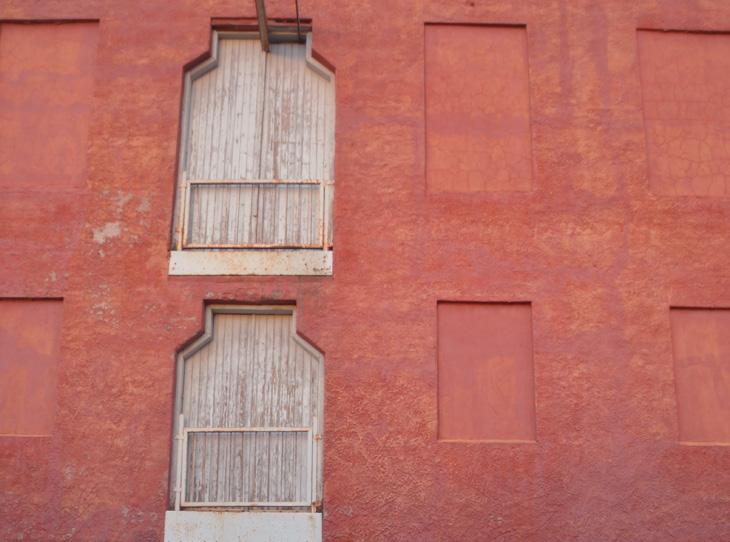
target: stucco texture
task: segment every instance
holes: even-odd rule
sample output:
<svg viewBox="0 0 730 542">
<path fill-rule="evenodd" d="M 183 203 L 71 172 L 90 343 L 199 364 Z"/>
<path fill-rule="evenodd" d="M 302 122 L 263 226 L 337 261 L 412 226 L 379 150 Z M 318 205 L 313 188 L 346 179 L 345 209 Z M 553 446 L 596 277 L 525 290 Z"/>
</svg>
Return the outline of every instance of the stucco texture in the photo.
<svg viewBox="0 0 730 542">
<path fill-rule="evenodd" d="M 299 331 L 325 352 L 325 410 L 324 537 L 326 541 L 667 541 L 730 540 L 730 447 L 680 445 L 669 307 L 730 307 L 730 199 L 720 194 L 675 196 L 650 190 L 650 176 L 636 28 L 730 30 L 730 5 L 724 0 L 564 0 L 464 1 L 428 0 L 302 1 L 302 15 L 313 18 L 315 47 L 337 70 L 334 277 L 169 277 L 168 267 L 183 66 L 208 50 L 211 17 L 254 16 L 254 3 L 229 0 L 6 0 L 0 3 L 0 20 L 98 19 L 98 45 L 86 160 L 87 180 L 65 191 L 54 186 L 40 194 L 25 185 L 3 189 L 1 209 L 14 202 L 28 211 L 0 215 L 0 246 L 7 257 L 0 259 L 0 298 L 63 298 L 63 323 L 57 374 L 57 405 L 50 438 L 0 437 L 0 540 L 161 540 L 168 493 L 175 351 L 201 329 L 205 301 L 297 302 Z M 427 192 L 424 98 L 424 25 L 427 21 L 526 24 L 532 172 L 529 191 Z M 441 442 L 437 436 L 437 301 L 531 302 L 535 404 L 535 444 Z M 294 2 L 268 1 L 269 16 L 293 16 Z M 730 74 L 717 74 L 720 89 Z"/>
</svg>

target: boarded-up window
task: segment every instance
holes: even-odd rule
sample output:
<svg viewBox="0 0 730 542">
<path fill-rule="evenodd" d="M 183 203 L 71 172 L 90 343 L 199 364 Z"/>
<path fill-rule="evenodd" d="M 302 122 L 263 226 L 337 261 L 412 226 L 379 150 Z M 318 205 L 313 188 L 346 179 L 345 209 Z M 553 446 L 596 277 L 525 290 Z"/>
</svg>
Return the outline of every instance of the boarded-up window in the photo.
<svg viewBox="0 0 730 542">
<path fill-rule="evenodd" d="M 680 440 L 689 443 L 730 443 L 730 310 L 696 309 L 685 309 L 675 308 L 670 311 L 679 421 Z"/>
<path fill-rule="evenodd" d="M 265 248 L 328 249 L 332 240 L 331 214 L 334 172 L 334 76 L 310 57 L 307 45 L 299 43 L 272 43 L 270 53 L 264 53 L 258 40 L 242 39 L 240 35 L 214 32 L 212 59 L 188 72 L 186 81 L 177 202 L 177 249 L 260 249 Z"/>
<path fill-rule="evenodd" d="M 38 436 L 51 434 L 56 403 L 56 388 L 62 315 L 62 302 L 54 300 L 0 300 L 0 434 Z"/>
<path fill-rule="evenodd" d="M 264 308 L 217 306 L 208 308 L 205 335 L 181 353 L 178 360 L 177 387 L 177 432 L 173 492 L 177 508 L 214 506 L 307 508 L 321 499 L 322 453 L 321 434 L 323 410 L 323 361 L 320 353 L 296 335 L 293 309 L 284 307 Z"/>
<path fill-rule="evenodd" d="M 532 170 L 526 29 L 521 27 L 468 26 L 464 25 L 427 25 L 425 31 L 426 137 L 427 183 L 429 192 L 461 192 L 530 190 L 532 181 Z"/>
<path fill-rule="evenodd" d="M 534 390 L 532 347 L 531 306 L 525 303 L 438 303 L 438 374 L 439 438 L 445 440 L 531 441 L 535 439 Z"/>
<path fill-rule="evenodd" d="M 42 188 L 77 188 L 86 182 L 87 164 L 87 138 L 91 111 L 97 36 L 97 25 L 93 23 L 43 24 L 22 24 L 2 23 L 0 27 L 0 186 L 10 186 L 17 189 Z"/>
</svg>

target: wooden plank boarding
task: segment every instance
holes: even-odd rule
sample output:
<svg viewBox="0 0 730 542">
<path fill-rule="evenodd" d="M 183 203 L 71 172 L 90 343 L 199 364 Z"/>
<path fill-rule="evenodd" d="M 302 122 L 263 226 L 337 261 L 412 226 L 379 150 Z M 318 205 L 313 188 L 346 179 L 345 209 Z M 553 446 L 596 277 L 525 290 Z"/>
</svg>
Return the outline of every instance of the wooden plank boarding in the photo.
<svg viewBox="0 0 730 542">
<path fill-rule="evenodd" d="M 323 399 L 322 356 L 295 333 L 294 309 L 285 307 L 255 308 L 224 306 L 206 308 L 206 333 L 178 356 L 179 373 L 176 395 L 177 418 L 173 494 L 174 509 L 227 506 L 236 507 L 310 508 L 321 496 L 321 449 L 320 442 Z"/>
<path fill-rule="evenodd" d="M 175 250 L 196 249 L 222 250 L 274 248 L 311 249 L 331 247 L 334 159 L 334 75 L 311 57 L 311 35 L 307 34 L 306 43 L 271 43 L 269 53 L 264 53 L 251 33 L 214 31 L 210 59 L 186 73 L 178 186 L 176 202 Z M 324 198 L 315 191 L 317 182 L 324 184 Z"/>
<path fill-rule="evenodd" d="M 182 444 L 178 472 L 186 472 L 188 469 L 186 451 L 188 447 L 188 441 L 190 433 L 217 433 L 221 434 L 248 433 L 305 433 L 307 457 L 305 467 L 302 473 L 305 477 L 306 490 L 301 494 L 303 498 L 299 500 L 284 499 L 280 500 L 271 499 L 267 500 L 188 500 L 184 484 L 180 486 L 180 490 L 176 490 L 176 500 L 175 509 L 192 507 L 310 507 L 314 501 L 314 442 L 315 438 L 311 427 L 213 427 L 203 428 L 182 428 Z M 231 495 L 230 491 L 223 491 L 226 497 Z M 267 486 L 273 481 L 267 479 Z M 180 483 L 185 484 L 185 476 Z M 225 481 L 230 480 L 229 476 L 224 478 Z M 221 475 L 220 471 L 216 471 L 217 476 Z M 193 471 L 197 470 L 193 465 Z"/>
</svg>

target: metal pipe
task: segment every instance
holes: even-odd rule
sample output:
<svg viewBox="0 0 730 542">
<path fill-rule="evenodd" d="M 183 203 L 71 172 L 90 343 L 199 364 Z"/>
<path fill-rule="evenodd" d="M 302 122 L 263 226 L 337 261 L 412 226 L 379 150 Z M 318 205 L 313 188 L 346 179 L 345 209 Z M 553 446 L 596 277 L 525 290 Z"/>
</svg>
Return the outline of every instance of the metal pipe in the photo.
<svg viewBox="0 0 730 542">
<path fill-rule="evenodd" d="M 200 179 L 198 180 L 189 180 L 188 182 L 193 185 L 227 184 L 252 185 L 284 184 L 295 185 L 306 185 L 333 184 L 331 183 L 316 179 L 221 179 L 217 180 L 205 179 Z"/>
<path fill-rule="evenodd" d="M 308 427 L 229 427 L 208 427 L 204 428 L 186 428 L 183 430 L 187 433 L 195 432 L 196 433 L 209 433 L 228 432 L 232 433 L 243 432 L 307 432 L 312 429 Z"/>
<path fill-rule="evenodd" d="M 296 17 L 297 29 L 297 35 L 298 41 L 302 42 L 301 41 L 301 32 L 300 17 L 299 4 L 299 0 L 295 0 Z"/>
<path fill-rule="evenodd" d="M 327 247 L 323 249 L 323 245 L 319 243 L 313 244 L 309 244 L 281 243 L 277 244 L 269 243 L 229 244 L 207 243 L 188 243 L 183 246 L 183 249 L 321 249 L 325 250 L 332 247 L 332 243 L 327 243 Z"/>
<path fill-rule="evenodd" d="M 270 47 L 269 32 L 267 19 L 265 5 L 265 0 L 255 0 L 257 16 L 259 28 L 259 32 L 262 50 L 265 52 L 270 52 Z"/>
<path fill-rule="evenodd" d="M 177 469 L 176 476 L 175 499 L 175 510 L 179 512 L 181 504 L 183 488 L 182 483 L 183 472 L 185 460 L 183 454 L 184 426 L 184 417 L 181 413 L 178 418 L 178 432 L 175 438 L 177 442 Z"/>
</svg>

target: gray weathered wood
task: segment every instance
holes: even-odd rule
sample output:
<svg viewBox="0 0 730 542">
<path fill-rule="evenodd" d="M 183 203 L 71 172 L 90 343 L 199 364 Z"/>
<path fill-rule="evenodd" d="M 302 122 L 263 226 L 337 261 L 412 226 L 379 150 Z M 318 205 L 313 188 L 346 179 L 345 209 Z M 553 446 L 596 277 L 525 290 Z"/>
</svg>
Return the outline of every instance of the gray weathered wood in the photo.
<svg viewBox="0 0 730 542">
<path fill-rule="evenodd" d="M 182 149 L 178 189 L 176 222 L 182 231 L 180 208 L 187 180 L 284 179 L 316 179 L 332 183 L 334 178 L 334 77 L 310 57 L 311 39 L 306 44 L 290 43 L 272 44 L 268 54 L 261 51 L 257 40 L 245 39 L 245 35 L 214 32 L 212 49 L 216 58 L 191 71 L 186 78 L 186 96 L 184 100 Z M 184 245 L 213 247 L 270 245 L 277 246 L 317 246 L 320 242 L 322 213 L 318 190 L 310 186 L 230 185 L 193 185 L 189 193 Z M 331 242 L 333 186 L 327 186 L 324 215 Z"/>
<path fill-rule="evenodd" d="M 185 453 L 184 498 L 192 503 L 222 503 L 247 502 L 272 503 L 311 502 L 321 499 L 321 448 L 318 443 L 310 462 L 312 435 L 321 433 L 323 410 L 323 361 L 321 355 L 296 335 L 293 308 L 270 308 L 220 307 L 207 308 L 206 334 L 179 355 L 176 413 L 182 415 L 186 428 L 214 428 L 213 432 L 188 432 Z M 224 432 L 224 428 L 290 428 L 298 431 Z M 177 466 L 180 454 L 175 453 L 174 477 L 179 476 Z M 311 432 L 302 432 L 301 428 L 311 428 Z"/>
</svg>

